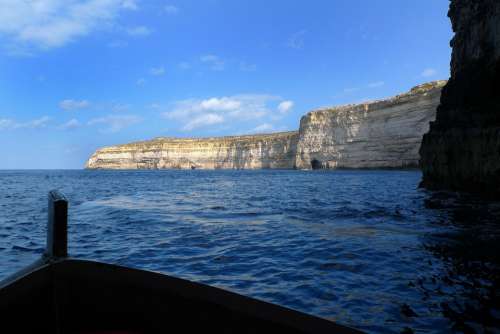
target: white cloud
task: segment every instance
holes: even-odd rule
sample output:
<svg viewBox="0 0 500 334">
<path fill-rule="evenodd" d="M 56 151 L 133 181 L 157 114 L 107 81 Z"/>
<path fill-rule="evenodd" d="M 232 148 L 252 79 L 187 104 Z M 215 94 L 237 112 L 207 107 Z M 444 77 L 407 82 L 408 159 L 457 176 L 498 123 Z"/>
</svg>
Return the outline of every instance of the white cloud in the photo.
<svg viewBox="0 0 500 334">
<path fill-rule="evenodd" d="M 305 42 L 305 40 L 306 30 L 301 30 L 291 35 L 286 44 L 289 48 L 298 49 L 303 49 Z"/>
<path fill-rule="evenodd" d="M 211 125 L 219 124 L 224 122 L 224 117 L 218 114 L 210 113 L 206 114 L 204 114 L 197 116 L 191 120 L 186 124 L 184 126 L 182 129 L 185 131 L 190 131 L 197 128 L 210 126 Z"/>
<path fill-rule="evenodd" d="M 288 100 L 281 102 L 278 106 L 278 111 L 282 113 L 285 113 L 292 109 L 294 105 L 294 102 L 290 100 Z"/>
<path fill-rule="evenodd" d="M 373 82 L 368 84 L 368 87 L 371 88 L 376 88 L 381 87 L 385 85 L 385 82 L 383 81 L 376 81 L 378 82 Z"/>
<path fill-rule="evenodd" d="M 86 100 L 81 100 L 65 99 L 60 102 L 59 105 L 60 108 L 67 111 L 71 111 L 76 110 L 88 108 L 91 104 Z"/>
<path fill-rule="evenodd" d="M 127 111 L 129 110 L 131 106 L 129 104 L 117 103 L 113 102 L 115 103 L 111 103 L 108 108 L 109 109 L 114 112 L 122 112 Z"/>
<path fill-rule="evenodd" d="M 343 93 L 344 93 L 348 94 L 353 93 L 360 90 L 358 89 L 360 88 L 345 88 L 344 90 L 343 88 Z"/>
<path fill-rule="evenodd" d="M 137 85 L 140 86 L 144 86 L 146 84 L 146 80 L 143 78 L 139 78 L 136 82 Z"/>
<path fill-rule="evenodd" d="M 43 116 L 43 117 L 24 123 L 19 124 L 17 127 L 20 128 L 30 128 L 34 129 L 37 128 L 41 128 L 45 127 L 50 120 L 50 117 L 47 116 Z"/>
<path fill-rule="evenodd" d="M 64 130 L 68 130 L 77 128 L 81 126 L 81 123 L 76 119 L 74 118 L 65 123 L 60 125 L 59 128 L 60 129 Z"/>
<path fill-rule="evenodd" d="M 50 117 L 46 116 L 43 116 L 43 117 L 29 121 L 20 123 L 10 119 L 0 119 L 0 130 L 15 129 L 24 129 L 22 128 L 34 129 L 46 127 L 47 123 L 50 121 Z"/>
<path fill-rule="evenodd" d="M 428 68 L 424 70 L 421 74 L 421 76 L 426 78 L 434 76 L 438 73 L 437 72 L 435 69 L 431 68 Z"/>
<path fill-rule="evenodd" d="M 145 26 L 136 26 L 134 27 L 130 27 L 126 29 L 127 34 L 133 37 L 142 37 L 150 35 L 152 32 L 153 31 L 149 28 Z"/>
<path fill-rule="evenodd" d="M 244 94 L 226 97 L 214 97 L 202 100 L 198 99 L 192 99 L 179 101 L 175 102 L 171 111 L 162 113 L 164 118 L 180 122 L 182 129 L 189 131 L 195 128 L 205 127 L 216 124 L 227 123 L 234 124 L 240 122 L 246 122 L 261 119 L 264 117 L 273 115 L 272 108 L 268 105 L 273 101 L 280 100 L 280 98 L 272 95 L 256 94 Z"/>
<path fill-rule="evenodd" d="M 219 57 L 215 55 L 205 55 L 200 57 L 201 62 L 208 64 L 211 70 L 217 71 L 221 71 L 224 70 L 225 66 L 225 62 Z"/>
<path fill-rule="evenodd" d="M 12 120 L 8 119 L 0 119 L 0 130 L 7 129 L 13 128 L 12 127 L 14 123 Z"/>
<path fill-rule="evenodd" d="M 227 111 L 236 110 L 241 107 L 241 101 L 238 100 L 233 98 L 224 97 L 222 98 L 212 98 L 205 100 L 201 101 L 200 106 L 203 110 L 223 111 Z"/>
<path fill-rule="evenodd" d="M 135 0 L 123 0 L 122 3 L 122 7 L 126 9 L 133 10 L 137 10 L 138 8 L 137 4 Z"/>
<path fill-rule="evenodd" d="M 123 129 L 128 127 L 141 121 L 142 119 L 137 116 L 133 115 L 108 115 L 108 116 L 97 118 L 92 119 L 86 124 L 91 125 L 97 125 L 101 124 L 106 126 L 100 130 L 101 132 L 110 133 L 114 133 L 118 132 Z"/>
<path fill-rule="evenodd" d="M 269 123 L 263 123 L 254 128 L 251 132 L 252 133 L 268 133 L 274 131 L 275 129 L 273 125 Z"/>
<path fill-rule="evenodd" d="M 149 70 L 149 73 L 154 76 L 160 76 L 164 74 L 165 72 L 165 70 L 163 66 L 159 66 L 161 67 L 154 67 Z"/>
<path fill-rule="evenodd" d="M 36 1 L 0 0 L 0 34 L 7 37 L 7 47 L 14 54 L 29 54 L 29 49 L 48 49 L 62 46 L 76 39 L 113 24 L 121 10 L 133 9 L 135 2 L 118 0 L 88 0 L 84 1 L 68 0 L 40 0 Z"/>
<path fill-rule="evenodd" d="M 174 15 L 179 13 L 179 8 L 173 5 L 165 5 L 164 7 L 164 11 L 168 14 Z"/>
</svg>

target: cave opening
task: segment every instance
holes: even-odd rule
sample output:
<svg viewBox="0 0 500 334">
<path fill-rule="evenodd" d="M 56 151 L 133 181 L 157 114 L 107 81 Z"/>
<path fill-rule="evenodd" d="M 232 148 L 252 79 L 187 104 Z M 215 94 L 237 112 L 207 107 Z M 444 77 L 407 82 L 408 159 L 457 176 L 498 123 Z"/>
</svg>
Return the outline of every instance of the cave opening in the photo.
<svg viewBox="0 0 500 334">
<path fill-rule="evenodd" d="M 311 162 L 311 167 L 313 170 L 322 169 L 323 167 L 323 166 L 322 162 L 316 159 L 313 159 Z"/>
</svg>

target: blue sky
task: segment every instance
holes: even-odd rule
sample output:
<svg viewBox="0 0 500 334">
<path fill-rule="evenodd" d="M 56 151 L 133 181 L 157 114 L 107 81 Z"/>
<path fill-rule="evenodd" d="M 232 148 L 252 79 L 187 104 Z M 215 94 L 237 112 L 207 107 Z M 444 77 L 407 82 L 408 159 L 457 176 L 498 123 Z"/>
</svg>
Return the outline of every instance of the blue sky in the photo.
<svg viewBox="0 0 500 334">
<path fill-rule="evenodd" d="M 420 83 L 449 77 L 451 27 L 447 15 L 449 0 L 307 0 L 185 0 L 181 1 L 145 0 L 0 0 L 0 164 L 3 169 L 34 168 L 81 168 L 92 152 L 99 147 L 162 136 L 196 137 L 280 131 L 297 129 L 301 115 L 315 108 L 381 98 L 401 93 Z"/>
</svg>

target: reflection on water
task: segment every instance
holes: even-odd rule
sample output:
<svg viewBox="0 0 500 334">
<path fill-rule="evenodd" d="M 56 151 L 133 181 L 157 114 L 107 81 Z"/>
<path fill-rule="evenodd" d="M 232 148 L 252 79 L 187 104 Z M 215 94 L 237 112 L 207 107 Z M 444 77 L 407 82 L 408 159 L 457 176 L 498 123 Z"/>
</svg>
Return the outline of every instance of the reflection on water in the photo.
<svg viewBox="0 0 500 334">
<path fill-rule="evenodd" d="M 499 283 L 500 263 L 499 255 L 500 230 L 496 220 L 500 212 L 498 204 L 442 193 L 433 193 L 417 189 L 421 174 L 414 171 L 338 171 L 334 172 L 272 171 L 0 171 L 0 277 L 9 274 L 34 260 L 42 253 L 45 241 L 46 193 L 53 188 L 61 189 L 70 200 L 70 253 L 75 256 L 163 272 L 221 287 L 324 317 L 374 333 L 402 333 L 493 332 L 500 327 Z"/>
<path fill-rule="evenodd" d="M 459 332 L 469 333 L 495 331 L 500 333 L 500 220 L 500 203 L 486 202 L 470 197 L 454 197 L 447 194 L 436 194 L 427 200 L 428 206 L 449 212 L 449 220 L 440 223 L 449 225 L 449 232 L 445 233 L 435 234 L 426 241 L 425 246 L 435 257 L 445 265 L 446 270 L 436 275 L 421 277 L 415 282 L 415 286 L 426 299 L 431 295 L 442 296 L 442 300 L 437 307 L 442 314 L 451 321 L 453 330 Z"/>
</svg>

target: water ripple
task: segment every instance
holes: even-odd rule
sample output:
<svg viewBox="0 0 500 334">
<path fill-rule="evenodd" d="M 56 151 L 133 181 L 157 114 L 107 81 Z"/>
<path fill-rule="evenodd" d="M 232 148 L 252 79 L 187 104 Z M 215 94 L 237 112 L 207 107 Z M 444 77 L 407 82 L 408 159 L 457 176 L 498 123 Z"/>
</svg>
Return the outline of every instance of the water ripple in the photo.
<svg viewBox="0 0 500 334">
<path fill-rule="evenodd" d="M 74 256 L 163 272 L 221 287 L 314 314 L 374 333 L 384 332 L 395 333 L 491 332 L 500 327 L 500 233 L 496 219 L 500 212 L 497 204 L 440 193 L 431 193 L 416 189 L 421 173 L 412 171 L 362 171 L 312 172 L 290 171 L 197 171 L 0 171 L 0 276 L 6 276 L 36 259 L 43 251 L 45 241 L 46 197 L 49 190 L 56 188 L 64 192 L 70 200 L 70 253 Z"/>
</svg>

